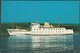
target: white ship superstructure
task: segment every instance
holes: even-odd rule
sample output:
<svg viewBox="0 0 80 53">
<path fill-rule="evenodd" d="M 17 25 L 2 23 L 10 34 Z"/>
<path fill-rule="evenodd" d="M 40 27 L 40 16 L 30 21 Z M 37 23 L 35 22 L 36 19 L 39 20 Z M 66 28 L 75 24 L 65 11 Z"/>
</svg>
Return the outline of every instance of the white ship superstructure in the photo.
<svg viewBox="0 0 80 53">
<path fill-rule="evenodd" d="M 74 34 L 73 29 L 67 29 L 63 27 L 55 27 L 51 25 L 47 22 L 46 21 L 42 27 L 41 25 L 37 23 L 32 23 L 31 25 L 31 29 L 30 27 L 31 31 L 29 31 L 21 29 L 7 29 L 9 34 L 12 35 L 23 35 L 30 34 L 39 35 L 43 35 L 56 34 L 73 34 L 73 32 Z"/>
</svg>

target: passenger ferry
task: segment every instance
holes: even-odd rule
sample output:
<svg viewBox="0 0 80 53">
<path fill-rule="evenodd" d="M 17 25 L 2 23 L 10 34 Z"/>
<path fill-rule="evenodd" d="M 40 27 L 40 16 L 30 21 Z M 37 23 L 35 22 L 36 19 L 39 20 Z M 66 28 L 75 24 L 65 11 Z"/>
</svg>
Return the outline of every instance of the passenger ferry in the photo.
<svg viewBox="0 0 80 53">
<path fill-rule="evenodd" d="M 56 34 L 73 34 L 73 32 L 74 34 L 73 29 L 67 29 L 64 27 L 55 27 L 52 25 L 51 25 L 47 22 L 46 21 L 42 27 L 40 24 L 36 23 L 31 23 L 30 31 L 29 31 L 25 29 L 26 30 L 22 29 L 7 29 L 8 33 L 11 35 L 25 35 L 29 34 L 34 35 L 49 35 L 53 34 L 51 35 Z"/>
</svg>

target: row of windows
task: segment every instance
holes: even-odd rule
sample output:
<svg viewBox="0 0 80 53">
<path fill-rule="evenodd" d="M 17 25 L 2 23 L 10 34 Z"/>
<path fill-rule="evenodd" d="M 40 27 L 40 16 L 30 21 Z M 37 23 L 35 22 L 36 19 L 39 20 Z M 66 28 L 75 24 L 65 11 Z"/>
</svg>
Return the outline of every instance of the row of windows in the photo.
<svg viewBox="0 0 80 53">
<path fill-rule="evenodd" d="M 65 30 L 63 29 L 47 29 L 50 30 Z M 33 29 L 36 30 L 48 30 L 46 29 Z"/>
<path fill-rule="evenodd" d="M 58 32 L 65 32 L 63 31 L 33 31 L 33 33 L 47 33 Z"/>
</svg>

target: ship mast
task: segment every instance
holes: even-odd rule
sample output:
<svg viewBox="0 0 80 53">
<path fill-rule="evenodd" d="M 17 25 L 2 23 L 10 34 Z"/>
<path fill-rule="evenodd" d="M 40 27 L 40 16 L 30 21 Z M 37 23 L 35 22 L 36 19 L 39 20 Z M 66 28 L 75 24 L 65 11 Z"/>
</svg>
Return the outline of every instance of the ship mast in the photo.
<svg viewBox="0 0 80 53">
<path fill-rule="evenodd" d="M 37 20 L 34 22 L 38 23 L 39 21 L 37 17 Z"/>
<path fill-rule="evenodd" d="M 12 16 L 12 21 L 11 25 L 12 25 L 11 27 L 13 30 L 14 26 L 13 21 L 13 17 Z"/>
<path fill-rule="evenodd" d="M 60 27 L 60 21 L 58 17 L 58 27 Z"/>
</svg>

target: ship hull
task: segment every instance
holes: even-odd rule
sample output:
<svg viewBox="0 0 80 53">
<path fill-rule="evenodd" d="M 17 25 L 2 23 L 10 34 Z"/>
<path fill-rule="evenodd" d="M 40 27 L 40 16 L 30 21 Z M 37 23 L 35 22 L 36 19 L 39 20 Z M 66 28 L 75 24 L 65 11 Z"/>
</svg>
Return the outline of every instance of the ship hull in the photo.
<svg viewBox="0 0 80 53">
<path fill-rule="evenodd" d="M 57 32 L 53 31 L 52 33 L 33 33 L 32 31 L 28 31 L 20 29 L 7 29 L 7 30 L 10 36 L 11 35 L 58 35 L 62 34 L 60 35 L 65 34 L 73 34 L 74 33 L 73 30 L 66 30 L 63 32 Z"/>
</svg>

